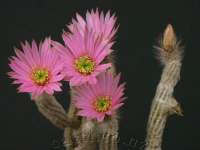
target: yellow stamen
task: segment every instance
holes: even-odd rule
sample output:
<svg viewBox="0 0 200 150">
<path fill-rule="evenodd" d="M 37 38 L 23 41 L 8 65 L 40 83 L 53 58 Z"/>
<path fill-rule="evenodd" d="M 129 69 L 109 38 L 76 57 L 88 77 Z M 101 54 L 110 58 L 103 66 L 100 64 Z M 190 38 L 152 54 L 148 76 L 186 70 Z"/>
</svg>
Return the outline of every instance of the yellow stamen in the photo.
<svg viewBox="0 0 200 150">
<path fill-rule="evenodd" d="M 90 57 L 86 56 L 82 56 L 78 58 L 75 60 L 75 67 L 78 72 L 84 75 L 88 75 L 92 73 L 94 71 L 95 67 L 95 63 Z"/>
<path fill-rule="evenodd" d="M 45 69 L 37 69 L 33 71 L 32 75 L 32 79 L 37 85 L 42 86 L 43 86 L 49 82 L 49 71 Z"/>
<path fill-rule="evenodd" d="M 99 97 L 95 100 L 93 104 L 94 108 L 97 112 L 108 112 L 106 111 L 110 110 L 111 106 L 111 100 L 109 96 L 103 96 Z"/>
</svg>

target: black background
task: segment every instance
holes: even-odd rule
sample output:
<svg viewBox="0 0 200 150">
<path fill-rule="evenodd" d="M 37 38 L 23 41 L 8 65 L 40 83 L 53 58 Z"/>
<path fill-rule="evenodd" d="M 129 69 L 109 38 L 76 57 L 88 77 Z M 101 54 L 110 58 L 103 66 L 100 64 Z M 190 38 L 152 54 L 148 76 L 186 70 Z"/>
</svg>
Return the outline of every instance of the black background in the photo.
<svg viewBox="0 0 200 150">
<path fill-rule="evenodd" d="M 116 13 L 120 26 L 114 47 L 117 57 L 116 59 L 118 71 L 122 72 L 123 80 L 127 82 L 126 95 L 128 98 L 121 112 L 120 131 L 120 141 L 119 139 L 120 150 L 141 150 L 145 137 L 145 128 L 151 103 L 162 69 L 158 62 L 155 58 L 152 46 L 169 22 L 173 25 L 178 36 L 182 39 L 185 46 L 185 55 L 181 75 L 181 80 L 175 90 L 175 96 L 182 105 L 184 112 L 184 118 L 174 116 L 169 118 L 164 136 L 163 150 L 200 150 L 200 100 L 199 91 L 200 77 L 200 55 L 200 29 L 200 1 L 196 0 L 181 1 L 173 0 L 152 1 L 148 0 L 144 1 L 140 0 L 123 0 L 119 1 L 115 0 L 13 0 L 1 1 L 0 8 L 0 75 L 0 125 L 1 131 L 0 150 L 63 150 L 62 141 L 63 131 L 56 128 L 52 125 L 38 112 L 34 102 L 30 101 L 28 94 L 17 94 L 16 90 L 17 86 L 11 85 L 11 81 L 5 73 L 9 71 L 8 64 L 8 57 L 14 55 L 13 46 L 19 47 L 20 41 L 36 39 L 38 41 L 43 40 L 46 36 L 50 36 L 55 40 L 62 41 L 61 37 L 62 29 L 65 28 L 65 24 L 70 22 L 77 12 L 84 15 L 87 9 L 98 8 L 105 11 L 110 10 Z M 65 82 L 63 88 L 65 92 L 56 94 L 60 101 L 66 108 L 69 101 L 68 86 Z"/>
</svg>

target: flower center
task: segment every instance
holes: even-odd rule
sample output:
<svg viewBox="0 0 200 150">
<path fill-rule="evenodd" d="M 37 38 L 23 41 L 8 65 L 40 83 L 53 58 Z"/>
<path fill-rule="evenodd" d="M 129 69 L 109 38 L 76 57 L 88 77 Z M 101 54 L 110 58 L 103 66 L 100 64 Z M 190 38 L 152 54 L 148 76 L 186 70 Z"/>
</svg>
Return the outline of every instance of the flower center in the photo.
<svg viewBox="0 0 200 150">
<path fill-rule="evenodd" d="M 90 57 L 86 56 L 82 56 L 78 58 L 75 60 L 75 67 L 78 72 L 82 74 L 87 75 L 91 74 L 94 70 L 95 66 L 95 63 Z"/>
<path fill-rule="evenodd" d="M 95 110 L 98 112 L 108 112 L 106 111 L 110 110 L 111 106 L 111 100 L 109 96 L 103 96 L 99 97 L 95 100 L 97 101 L 94 101 L 93 105 Z"/>
<path fill-rule="evenodd" d="M 32 80 L 38 85 L 43 86 L 48 83 L 49 79 L 49 71 L 45 69 L 38 69 L 34 71 L 33 70 L 32 76 Z"/>
</svg>

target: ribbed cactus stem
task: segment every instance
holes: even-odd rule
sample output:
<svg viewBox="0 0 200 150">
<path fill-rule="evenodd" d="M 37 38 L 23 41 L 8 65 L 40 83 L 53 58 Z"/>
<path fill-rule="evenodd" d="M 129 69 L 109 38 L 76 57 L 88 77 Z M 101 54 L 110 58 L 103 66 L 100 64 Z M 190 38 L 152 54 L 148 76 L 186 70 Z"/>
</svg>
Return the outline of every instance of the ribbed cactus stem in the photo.
<svg viewBox="0 0 200 150">
<path fill-rule="evenodd" d="M 118 116 L 113 116 L 111 120 L 108 120 L 104 122 L 101 124 L 99 124 L 99 130 L 100 130 L 102 134 L 100 139 L 99 150 L 118 150 L 118 118 L 115 118 Z"/>
<path fill-rule="evenodd" d="M 88 120 L 84 118 L 82 120 L 82 124 L 80 130 L 81 140 L 80 138 L 81 143 L 74 149 L 77 150 L 94 150 L 98 149 L 98 144 L 97 140 L 98 134 L 97 122 L 91 121 L 93 120 Z"/>
<path fill-rule="evenodd" d="M 164 33 L 163 38 L 160 43 L 160 47 L 157 47 L 157 48 L 159 52 L 161 62 L 164 64 L 164 68 L 162 74 L 161 79 L 157 87 L 157 88 L 154 99 L 153 99 L 150 113 L 147 127 L 146 148 L 145 150 L 161 150 L 162 138 L 166 123 L 169 115 L 174 114 L 182 115 L 182 111 L 179 104 L 173 96 L 173 93 L 175 85 L 176 85 L 180 78 L 182 47 L 180 47 L 180 43 L 176 41 L 176 36 L 173 29 L 171 25 L 168 25 Z"/>
<path fill-rule="evenodd" d="M 53 124 L 57 127 L 63 129 L 67 127 L 74 128 L 78 128 L 80 124 L 80 121 L 75 118 L 69 116 L 68 117 L 66 112 L 62 106 L 62 105 L 59 104 L 54 96 L 49 95 L 45 93 L 40 96 L 37 97 L 35 101 L 39 111 L 41 113 Z"/>
<path fill-rule="evenodd" d="M 75 136 L 74 138 L 75 135 L 73 135 L 74 129 L 75 131 L 79 129 L 81 125 L 81 121 L 80 120 L 80 124 L 79 128 L 77 128 L 75 129 L 68 126 L 66 126 L 66 128 L 64 130 L 64 145 L 66 148 L 66 150 L 74 150 L 74 146 L 75 148 L 78 144 L 78 142 L 75 142 L 73 139 L 77 139 L 75 140 L 78 141 L 80 135 L 76 135 L 76 138 Z M 76 109 L 74 105 L 72 100 L 71 99 L 70 104 L 68 110 L 67 116 L 69 117 L 67 118 L 74 118 L 75 120 L 75 117 L 78 121 L 76 114 Z M 71 88 L 70 97 L 72 97 L 73 93 L 73 88 Z"/>
</svg>

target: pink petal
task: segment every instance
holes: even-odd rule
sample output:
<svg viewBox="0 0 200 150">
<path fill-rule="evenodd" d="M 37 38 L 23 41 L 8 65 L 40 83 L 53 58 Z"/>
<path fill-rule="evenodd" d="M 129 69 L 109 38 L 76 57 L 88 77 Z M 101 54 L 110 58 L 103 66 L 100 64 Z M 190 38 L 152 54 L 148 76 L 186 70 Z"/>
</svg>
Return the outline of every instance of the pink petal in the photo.
<svg viewBox="0 0 200 150">
<path fill-rule="evenodd" d="M 98 122 L 102 122 L 104 119 L 105 115 L 103 113 L 101 116 L 100 114 L 97 118 Z"/>
<path fill-rule="evenodd" d="M 87 81 L 91 84 L 96 84 L 97 82 L 96 78 L 94 77 L 90 77 L 89 81 Z"/>
</svg>

